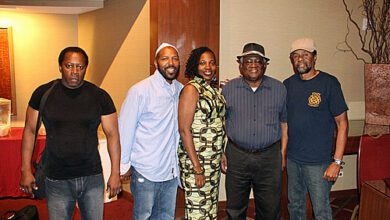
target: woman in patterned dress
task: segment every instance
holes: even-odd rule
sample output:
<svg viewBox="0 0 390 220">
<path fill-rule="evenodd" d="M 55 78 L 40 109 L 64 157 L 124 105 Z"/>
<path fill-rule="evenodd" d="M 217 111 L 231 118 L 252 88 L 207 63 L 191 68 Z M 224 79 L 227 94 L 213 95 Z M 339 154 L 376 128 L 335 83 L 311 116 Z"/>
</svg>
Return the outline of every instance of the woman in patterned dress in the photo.
<svg viewBox="0 0 390 220">
<path fill-rule="evenodd" d="M 181 142 L 178 150 L 181 174 L 181 180 L 185 193 L 185 219 L 217 219 L 219 186 L 220 176 L 221 171 L 220 162 L 223 150 L 225 139 L 224 122 L 225 124 L 225 101 L 218 89 L 213 87 L 213 83 L 216 77 L 216 58 L 214 53 L 208 47 L 201 47 L 193 50 L 186 64 L 186 69 L 185 74 L 192 79 L 182 90 L 179 101 L 179 131 L 181 135 Z"/>
</svg>

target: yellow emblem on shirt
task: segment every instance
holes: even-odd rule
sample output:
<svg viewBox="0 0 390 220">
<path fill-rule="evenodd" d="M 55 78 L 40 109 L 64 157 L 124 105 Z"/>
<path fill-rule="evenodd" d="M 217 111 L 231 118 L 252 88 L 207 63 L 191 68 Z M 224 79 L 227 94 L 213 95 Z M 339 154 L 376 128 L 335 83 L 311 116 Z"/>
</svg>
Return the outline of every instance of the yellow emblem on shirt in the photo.
<svg viewBox="0 0 390 220">
<path fill-rule="evenodd" d="M 318 107 L 320 105 L 321 101 L 321 94 L 317 92 L 311 92 L 313 93 L 309 96 L 308 101 L 308 105 L 312 107 Z"/>
</svg>

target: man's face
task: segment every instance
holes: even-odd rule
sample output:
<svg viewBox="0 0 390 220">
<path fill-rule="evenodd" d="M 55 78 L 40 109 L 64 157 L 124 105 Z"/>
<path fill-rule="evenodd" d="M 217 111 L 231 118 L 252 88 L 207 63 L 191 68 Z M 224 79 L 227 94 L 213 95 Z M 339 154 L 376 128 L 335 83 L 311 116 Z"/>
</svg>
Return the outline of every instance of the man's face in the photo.
<svg viewBox="0 0 390 220">
<path fill-rule="evenodd" d="M 85 58 L 81 53 L 71 52 L 67 52 L 64 57 L 63 61 L 59 67 L 60 72 L 62 73 L 62 81 L 63 85 L 69 88 L 74 89 L 80 87 L 83 83 L 86 70 Z"/>
<path fill-rule="evenodd" d="M 239 67 L 241 75 L 249 82 L 256 82 L 260 80 L 264 74 L 265 73 L 267 64 L 265 60 L 261 56 L 257 55 L 249 55 L 242 57 L 239 61 Z"/>
<path fill-rule="evenodd" d="M 179 72 L 180 66 L 180 62 L 179 57 L 177 52 L 174 48 L 170 47 L 166 47 L 159 51 L 159 52 L 156 58 L 155 63 L 156 68 L 157 68 L 162 75 L 167 81 L 169 83 L 173 82 L 171 81 L 176 78 Z"/>
<path fill-rule="evenodd" d="M 314 68 L 317 56 L 312 53 L 308 51 L 304 50 L 296 50 L 290 54 L 290 59 L 293 66 L 295 72 L 299 74 L 304 74 L 308 73 Z"/>
</svg>

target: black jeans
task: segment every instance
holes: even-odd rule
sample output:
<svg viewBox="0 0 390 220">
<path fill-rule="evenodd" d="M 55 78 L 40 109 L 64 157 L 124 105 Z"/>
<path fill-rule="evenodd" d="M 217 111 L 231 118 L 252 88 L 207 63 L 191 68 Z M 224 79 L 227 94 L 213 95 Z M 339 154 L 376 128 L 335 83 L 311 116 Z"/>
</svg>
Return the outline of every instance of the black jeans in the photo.
<svg viewBox="0 0 390 220">
<path fill-rule="evenodd" d="M 229 219 L 238 220 L 245 220 L 246 216 L 251 188 L 253 188 L 256 214 L 256 220 L 258 219 L 269 220 L 280 219 L 281 176 L 281 159 L 280 142 L 277 142 L 265 151 L 258 153 L 248 153 L 241 150 L 236 147 L 229 141 L 227 145 L 226 153 L 228 164 L 226 176 L 227 212 Z"/>
</svg>

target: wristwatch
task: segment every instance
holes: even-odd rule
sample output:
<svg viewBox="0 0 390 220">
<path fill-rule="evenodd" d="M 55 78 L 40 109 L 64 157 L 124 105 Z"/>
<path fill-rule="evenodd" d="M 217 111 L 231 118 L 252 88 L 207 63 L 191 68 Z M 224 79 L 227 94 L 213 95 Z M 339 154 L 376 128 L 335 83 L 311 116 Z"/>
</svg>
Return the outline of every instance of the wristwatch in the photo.
<svg viewBox="0 0 390 220">
<path fill-rule="evenodd" d="M 343 165 L 344 163 L 342 160 L 338 159 L 334 159 L 334 163 L 339 166 Z"/>
</svg>

